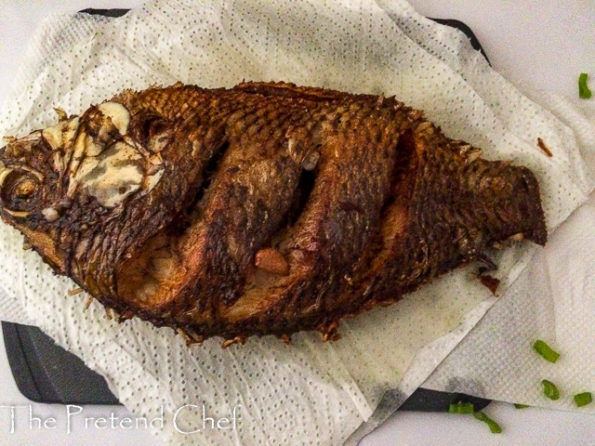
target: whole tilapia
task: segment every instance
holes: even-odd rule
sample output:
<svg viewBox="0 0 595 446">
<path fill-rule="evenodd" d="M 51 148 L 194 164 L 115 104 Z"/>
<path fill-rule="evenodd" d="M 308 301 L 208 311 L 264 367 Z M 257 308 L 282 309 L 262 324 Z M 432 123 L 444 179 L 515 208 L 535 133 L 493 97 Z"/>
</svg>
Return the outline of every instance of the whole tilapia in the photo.
<svg viewBox="0 0 595 446">
<path fill-rule="evenodd" d="M 479 150 L 462 141 L 447 138 L 420 113 L 391 98 L 350 94 L 283 83 L 243 83 L 232 89 L 205 89 L 184 85 L 125 92 L 72 118 L 62 114 L 58 124 L 15 140 L 0 150 L 1 215 L 4 221 L 19 229 L 38 253 L 60 274 L 68 275 L 104 305 L 115 310 L 122 320 L 134 316 L 177 329 L 190 343 L 221 334 L 227 345 L 254 334 L 275 334 L 284 339 L 297 330 L 320 329 L 325 339 L 335 339 L 338 319 L 397 299 L 430 279 L 457 266 L 482 257 L 485 250 L 505 240 L 527 238 L 544 245 L 546 234 L 537 181 L 529 169 L 481 159 Z"/>
</svg>

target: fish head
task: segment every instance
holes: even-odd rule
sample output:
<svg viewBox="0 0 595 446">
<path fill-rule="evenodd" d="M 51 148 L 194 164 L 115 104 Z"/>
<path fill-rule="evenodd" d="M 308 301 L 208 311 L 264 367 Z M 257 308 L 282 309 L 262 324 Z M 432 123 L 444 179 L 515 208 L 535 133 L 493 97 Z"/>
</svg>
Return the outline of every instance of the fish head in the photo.
<svg viewBox="0 0 595 446">
<path fill-rule="evenodd" d="M 0 149 L 0 213 L 2 220 L 20 230 L 28 240 L 34 240 L 38 248 L 48 259 L 55 266 L 60 270 L 63 263 L 57 254 L 55 244 L 50 235 L 53 231 L 49 226 L 53 225 L 58 216 L 56 212 L 45 210 L 51 208 L 52 203 L 59 201 L 60 197 L 60 192 L 57 187 L 59 174 L 52 169 L 49 162 L 52 152 L 51 148 L 42 135 L 42 130 L 37 130 L 24 137 L 18 138 L 8 137 L 8 144 Z"/>
<path fill-rule="evenodd" d="M 140 142 L 129 129 L 131 116 L 126 106 L 116 102 L 104 102 L 85 111 L 82 115 L 67 117 L 64 112 L 58 111 L 60 119 L 57 123 L 20 138 L 10 138 L 8 144 L 0 150 L 0 214 L 5 222 L 17 228 L 26 236 L 30 243 L 59 273 L 70 271 L 66 263 L 92 225 L 93 238 L 98 239 L 114 216 L 122 213 L 128 201 L 140 195 L 148 195 L 160 180 L 164 170 L 158 143 L 153 140 Z"/>
</svg>

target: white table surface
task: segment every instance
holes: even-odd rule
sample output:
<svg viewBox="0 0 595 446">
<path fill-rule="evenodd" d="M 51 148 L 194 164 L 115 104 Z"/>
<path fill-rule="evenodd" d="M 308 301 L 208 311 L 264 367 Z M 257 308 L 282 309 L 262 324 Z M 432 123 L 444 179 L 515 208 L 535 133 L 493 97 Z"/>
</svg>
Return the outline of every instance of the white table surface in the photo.
<svg viewBox="0 0 595 446">
<path fill-rule="evenodd" d="M 595 0 L 553 1 L 511 0 L 410 0 L 420 13 L 430 17 L 459 19 L 471 27 L 481 42 L 495 69 L 517 84 L 527 84 L 564 95 L 589 112 L 593 113 L 595 98 L 581 102 L 577 93 L 577 77 L 579 72 L 588 72 L 593 79 L 590 85 L 595 91 Z M 431 445 L 562 445 L 595 446 L 595 416 L 531 408 L 518 410 L 505 403 L 492 403 L 486 411 L 503 426 L 504 432 L 499 435 L 490 434 L 485 425 L 468 417 L 412 412 L 399 412 L 361 442 L 360 446 Z M 0 336 L 0 406 L 28 406 L 17 410 L 15 433 L 10 433 L 10 410 L 0 408 L 0 445 L 115 445 L 142 444 L 146 446 L 162 446 L 161 442 L 143 429 L 134 430 L 85 428 L 83 423 L 73 422 L 71 434 L 67 433 L 65 406 L 32 403 L 20 394 L 8 366 L 3 340 Z M 28 39 L 40 21 L 50 12 L 70 12 L 85 8 L 135 7 L 143 2 L 139 0 L 72 0 L 63 2 L 0 0 L 0 105 L 4 101 Z M 111 406 L 85 406 L 84 416 L 127 416 L 126 408 Z M 29 405 L 35 416 L 42 418 L 53 416 L 58 420 L 55 429 L 29 429 Z"/>
</svg>

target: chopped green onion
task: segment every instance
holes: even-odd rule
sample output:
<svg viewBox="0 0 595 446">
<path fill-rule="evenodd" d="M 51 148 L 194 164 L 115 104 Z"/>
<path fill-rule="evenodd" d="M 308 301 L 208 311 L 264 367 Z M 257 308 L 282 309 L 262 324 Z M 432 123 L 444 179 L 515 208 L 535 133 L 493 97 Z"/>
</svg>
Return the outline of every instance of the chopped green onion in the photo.
<svg viewBox="0 0 595 446">
<path fill-rule="evenodd" d="M 475 418 L 488 424 L 489 428 L 492 433 L 501 433 L 502 431 L 501 427 L 493 420 L 488 417 L 485 413 L 481 412 L 475 412 L 473 403 L 463 402 L 460 401 L 456 403 L 451 403 L 449 406 L 449 413 L 464 414 L 472 414 Z"/>
<path fill-rule="evenodd" d="M 588 74 L 586 73 L 581 73 L 579 76 L 578 84 L 579 90 L 579 97 L 583 99 L 587 99 L 592 97 L 592 93 L 587 84 Z"/>
<path fill-rule="evenodd" d="M 560 396 L 558 388 L 550 381 L 545 379 L 541 381 L 541 382 L 544 388 L 543 389 L 544 393 L 546 397 L 552 400 L 557 400 Z"/>
<path fill-rule="evenodd" d="M 590 404 L 592 401 L 592 394 L 589 392 L 585 392 L 578 394 L 574 395 L 574 399 L 576 406 L 581 407 Z"/>
<path fill-rule="evenodd" d="M 485 413 L 481 412 L 474 412 L 473 415 L 475 418 L 481 421 L 486 423 L 489 427 L 491 432 L 494 433 L 501 433 L 502 429 L 497 422 L 488 417 Z"/>
<path fill-rule="evenodd" d="M 517 409 L 523 409 L 529 407 L 528 405 L 518 403 L 514 403 L 514 407 Z"/>
<path fill-rule="evenodd" d="M 449 413 L 466 414 L 473 413 L 474 411 L 474 406 L 472 403 L 462 402 L 459 402 L 455 403 L 451 403 L 449 406 Z"/>
<path fill-rule="evenodd" d="M 558 360 L 560 354 L 552 349 L 552 348 L 542 340 L 538 340 L 534 343 L 533 347 L 535 351 L 548 361 L 554 363 Z"/>
</svg>

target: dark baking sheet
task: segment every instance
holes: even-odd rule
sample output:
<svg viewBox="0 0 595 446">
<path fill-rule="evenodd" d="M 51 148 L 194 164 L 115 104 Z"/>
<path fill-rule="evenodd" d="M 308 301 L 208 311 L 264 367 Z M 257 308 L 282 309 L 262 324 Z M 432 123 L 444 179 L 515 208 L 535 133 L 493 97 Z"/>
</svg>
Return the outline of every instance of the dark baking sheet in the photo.
<svg viewBox="0 0 595 446">
<path fill-rule="evenodd" d="M 104 378 L 100 375 L 86 367 L 81 359 L 56 345 L 53 340 L 36 327 L 2 322 L 2 330 L 9 363 L 18 388 L 25 397 L 36 402 L 70 404 L 119 404 L 118 400 L 110 391 Z M 477 410 L 484 407 L 491 401 L 461 394 L 441 392 L 419 388 L 398 410 L 431 411 L 447 411 L 450 403 L 461 401 L 473 402 Z M 485 53 L 475 35 L 467 25 L 457 20 L 432 18 L 436 22 L 459 29 L 468 36 L 473 47 L 481 52 L 487 60 Z M 86 9 L 80 12 L 111 17 L 119 17 L 127 13 L 128 9 Z"/>
<path fill-rule="evenodd" d="M 38 327 L 2 322 L 2 331 L 9 364 L 18 387 L 22 394 L 32 401 L 47 403 L 78 404 L 119 404 L 118 400 L 110 391 L 104 378 L 87 367 L 80 358 L 56 345 L 52 339 L 41 331 Z"/>
</svg>

